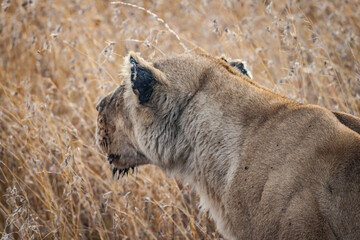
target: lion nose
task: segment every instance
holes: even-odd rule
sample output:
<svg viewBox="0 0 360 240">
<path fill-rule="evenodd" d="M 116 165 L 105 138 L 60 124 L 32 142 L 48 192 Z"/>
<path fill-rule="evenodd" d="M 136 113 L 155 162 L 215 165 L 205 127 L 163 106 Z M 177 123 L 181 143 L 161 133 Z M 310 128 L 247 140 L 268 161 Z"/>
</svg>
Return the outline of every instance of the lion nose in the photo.
<svg viewBox="0 0 360 240">
<path fill-rule="evenodd" d="M 101 103 L 97 104 L 96 109 L 98 112 L 100 108 L 102 108 L 105 103 L 105 98 L 104 98 L 99 102 Z"/>
</svg>

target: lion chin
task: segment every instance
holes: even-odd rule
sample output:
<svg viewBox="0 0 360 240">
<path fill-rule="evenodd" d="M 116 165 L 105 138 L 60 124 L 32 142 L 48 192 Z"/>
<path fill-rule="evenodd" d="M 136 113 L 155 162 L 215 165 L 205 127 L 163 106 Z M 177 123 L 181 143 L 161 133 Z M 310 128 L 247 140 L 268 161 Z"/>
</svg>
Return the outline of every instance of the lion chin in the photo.
<svg viewBox="0 0 360 240">
<path fill-rule="evenodd" d="M 114 178 L 117 173 L 118 173 L 118 179 L 119 179 L 121 175 L 122 177 L 129 174 L 131 168 L 133 174 L 135 170 L 135 166 L 125 167 L 123 165 L 119 164 L 121 157 L 121 155 L 111 154 L 108 157 L 108 161 L 110 165 L 112 168 L 112 174 Z"/>
</svg>

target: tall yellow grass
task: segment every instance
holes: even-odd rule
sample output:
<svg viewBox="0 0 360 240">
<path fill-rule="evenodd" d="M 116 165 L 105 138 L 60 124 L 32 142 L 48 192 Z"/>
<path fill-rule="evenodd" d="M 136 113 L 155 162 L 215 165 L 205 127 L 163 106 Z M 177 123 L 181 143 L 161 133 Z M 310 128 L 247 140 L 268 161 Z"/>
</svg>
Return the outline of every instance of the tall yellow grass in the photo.
<svg viewBox="0 0 360 240">
<path fill-rule="evenodd" d="M 358 0 L 315 1 L 299 0 L 264 1 L 260 0 L 224 1 L 198 0 L 166 1 L 162 0 L 142 1 L 130 1 L 137 6 L 126 4 L 112 4 L 106 1 L 76 0 L 68 1 L 2 0 L 0 13 L 0 239 L 221 239 L 206 213 L 199 211 L 198 198 L 190 186 L 185 186 L 181 191 L 174 180 L 167 178 L 157 167 L 147 166 L 141 167 L 131 176 L 114 181 L 105 158 L 98 150 L 94 142 L 96 115 L 95 106 L 99 99 L 117 86 L 122 81 L 118 77 L 123 56 L 130 50 L 140 52 L 143 57 L 150 59 L 159 56 L 187 51 L 203 51 L 215 56 L 224 54 L 231 58 L 241 58 L 247 61 L 255 81 L 279 93 L 304 103 L 312 103 L 358 115 L 360 111 L 360 71 L 359 67 L 360 39 L 360 4 Z"/>
</svg>

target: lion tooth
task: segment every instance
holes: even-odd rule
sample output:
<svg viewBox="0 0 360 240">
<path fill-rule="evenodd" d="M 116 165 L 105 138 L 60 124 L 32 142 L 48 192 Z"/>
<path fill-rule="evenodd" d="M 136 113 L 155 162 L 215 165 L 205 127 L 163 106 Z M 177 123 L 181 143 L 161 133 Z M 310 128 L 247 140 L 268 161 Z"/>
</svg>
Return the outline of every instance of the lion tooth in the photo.
<svg viewBox="0 0 360 240">
<path fill-rule="evenodd" d="M 126 168 L 125 167 L 122 177 L 126 174 L 124 173 L 128 173 L 128 170 L 130 169 Z"/>
<path fill-rule="evenodd" d="M 119 168 L 113 168 L 113 177 L 114 177 L 118 169 Z"/>
<path fill-rule="evenodd" d="M 119 179 L 123 170 L 124 169 L 119 169 L 118 179 Z"/>
</svg>

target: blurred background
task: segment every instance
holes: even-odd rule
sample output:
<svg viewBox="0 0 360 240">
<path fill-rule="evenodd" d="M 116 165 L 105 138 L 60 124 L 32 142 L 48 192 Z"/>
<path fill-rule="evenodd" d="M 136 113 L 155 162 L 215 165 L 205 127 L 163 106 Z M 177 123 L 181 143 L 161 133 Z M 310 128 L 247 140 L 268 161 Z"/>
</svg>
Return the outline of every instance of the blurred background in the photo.
<svg viewBox="0 0 360 240">
<path fill-rule="evenodd" d="M 168 178 L 156 167 L 144 166 L 137 169 L 133 175 L 114 180 L 105 157 L 95 147 L 96 102 L 122 82 L 118 76 L 124 56 L 131 50 L 148 59 L 191 51 L 208 53 L 214 56 L 224 55 L 230 58 L 240 58 L 246 61 L 255 81 L 276 92 L 300 102 L 318 104 L 330 109 L 342 111 L 360 116 L 360 44 L 360 0 L 309 1 L 305 0 L 281 0 L 272 2 L 265 0 L 200 0 L 168 1 L 164 0 L 142 1 L 137 0 L 113 4 L 108 1 L 84 0 L 59 1 L 21 0 L 2 0 L 0 10 L 0 235 L 2 239 L 222 239 L 206 212 L 199 211 L 198 198 L 190 186 L 185 185 L 180 189 L 175 180 Z"/>
</svg>

